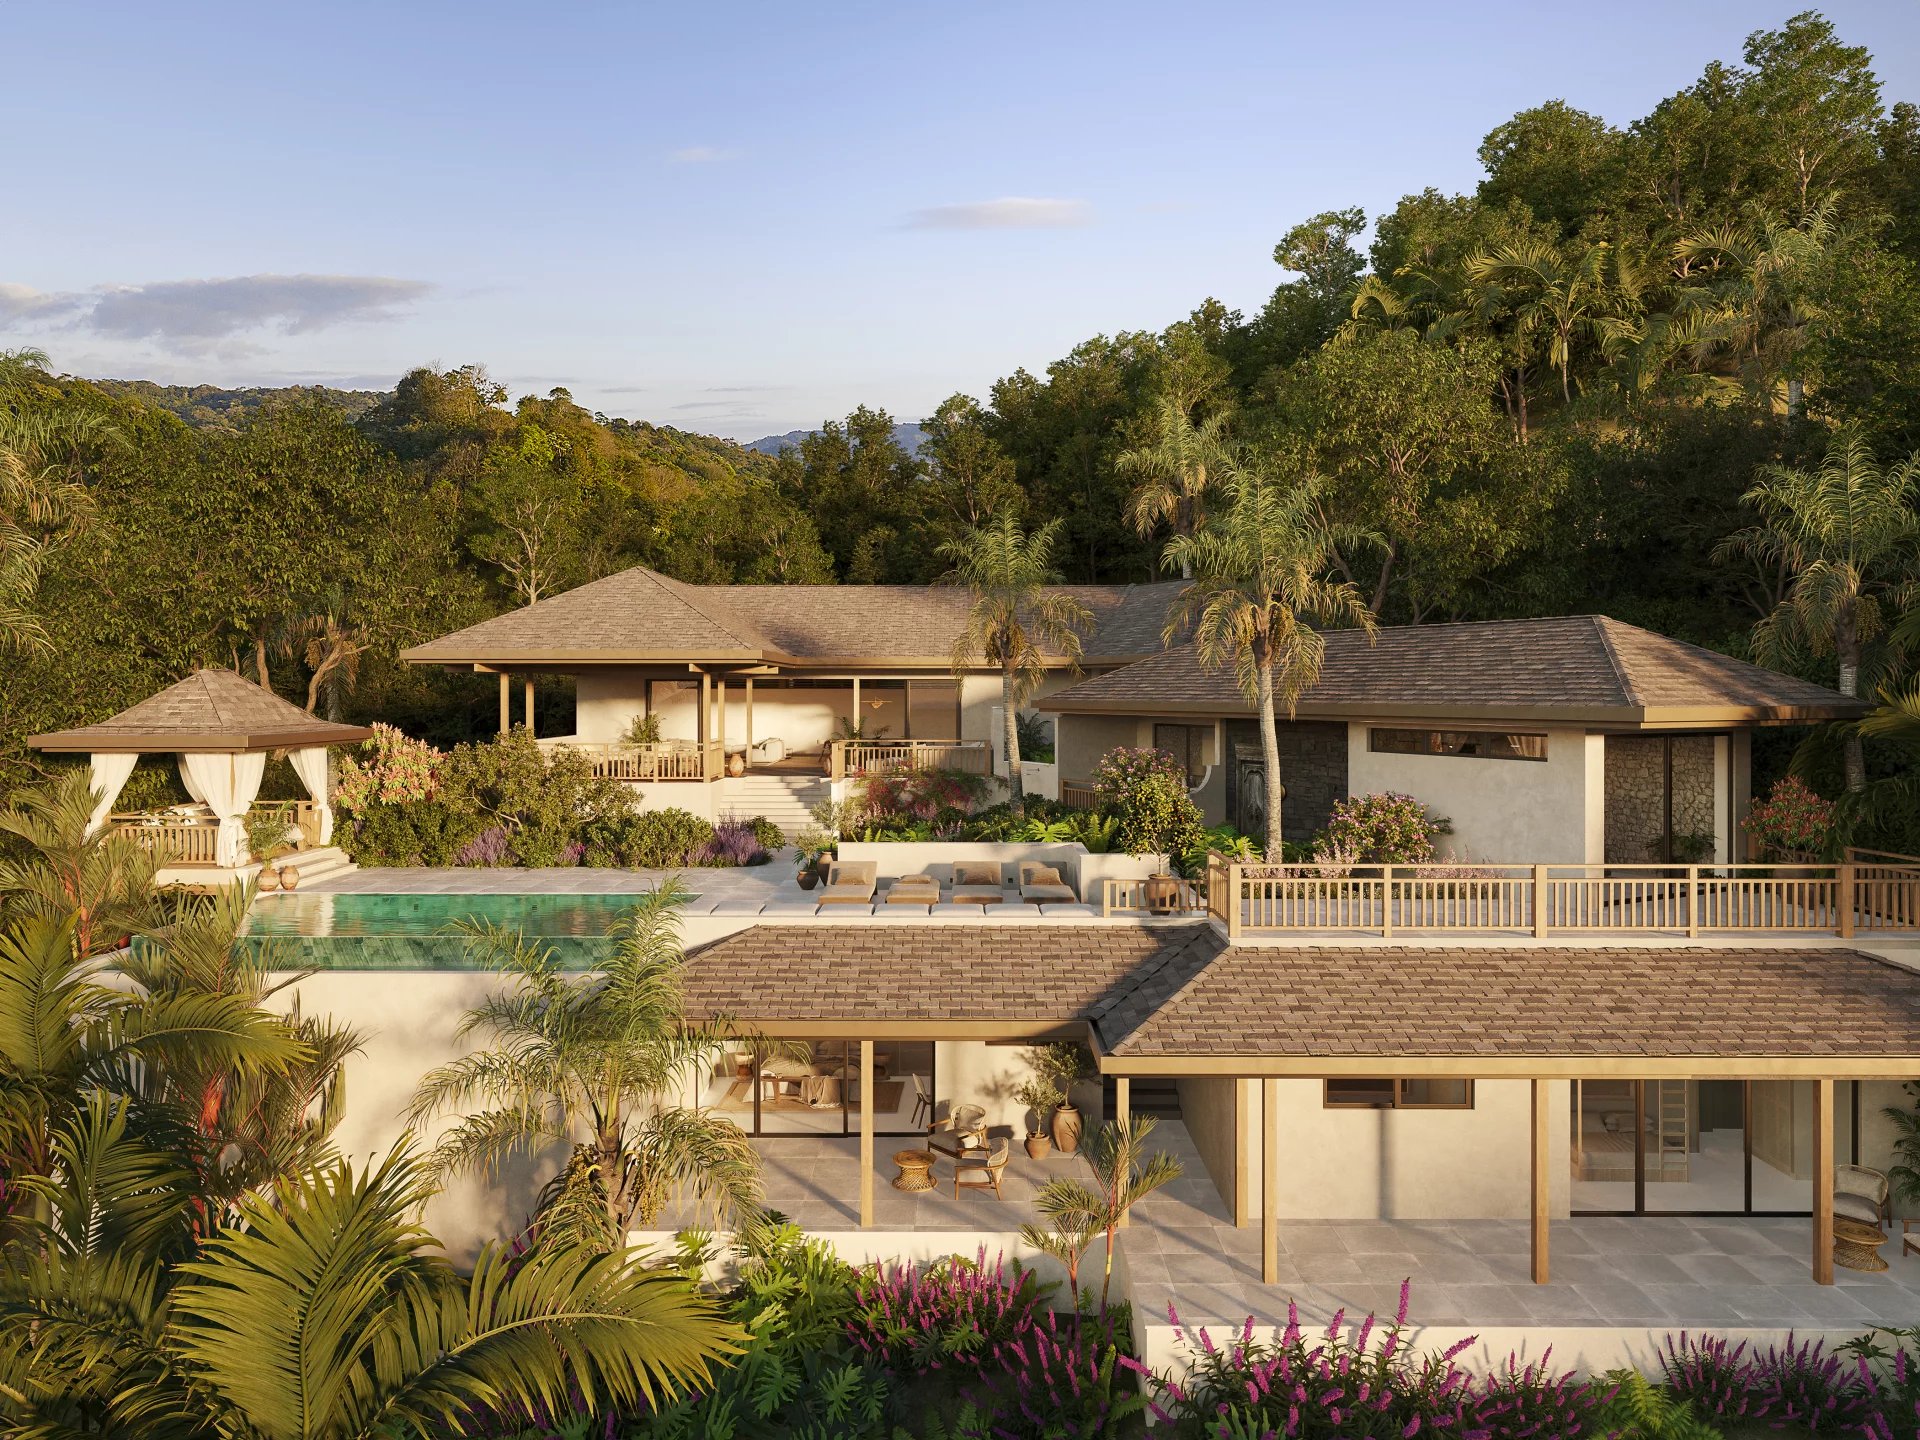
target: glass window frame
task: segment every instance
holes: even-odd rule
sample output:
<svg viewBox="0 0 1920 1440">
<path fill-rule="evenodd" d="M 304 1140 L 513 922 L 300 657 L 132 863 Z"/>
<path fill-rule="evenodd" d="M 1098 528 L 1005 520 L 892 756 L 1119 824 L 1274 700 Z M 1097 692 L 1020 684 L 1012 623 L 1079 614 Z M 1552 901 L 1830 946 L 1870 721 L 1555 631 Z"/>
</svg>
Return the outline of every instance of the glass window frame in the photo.
<svg viewBox="0 0 1920 1440">
<path fill-rule="evenodd" d="M 1373 753 L 1543 763 L 1549 760 L 1548 736 L 1545 732 L 1472 729 L 1453 729 L 1394 726 L 1369 726 L 1369 751 Z M 1502 752 L 1460 748 L 1458 742 L 1464 739 L 1506 742 L 1513 737 L 1539 741 L 1540 754 L 1536 755 L 1516 753 L 1508 749 Z M 1411 744 L 1382 743 L 1385 737 L 1409 737 Z"/>
<path fill-rule="evenodd" d="M 1440 1103 L 1406 1100 L 1406 1087 L 1435 1077 L 1351 1077 L 1345 1080 L 1323 1079 L 1323 1108 L 1333 1110 L 1465 1111 L 1475 1109 L 1476 1088 L 1474 1079 L 1465 1078 L 1466 1096 L 1464 1103 Z M 1363 1083 L 1387 1084 L 1392 1086 L 1390 1097 L 1384 1100 L 1335 1100 L 1333 1091 L 1336 1086 Z M 1443 1077 L 1451 1080 L 1459 1077 Z"/>
</svg>

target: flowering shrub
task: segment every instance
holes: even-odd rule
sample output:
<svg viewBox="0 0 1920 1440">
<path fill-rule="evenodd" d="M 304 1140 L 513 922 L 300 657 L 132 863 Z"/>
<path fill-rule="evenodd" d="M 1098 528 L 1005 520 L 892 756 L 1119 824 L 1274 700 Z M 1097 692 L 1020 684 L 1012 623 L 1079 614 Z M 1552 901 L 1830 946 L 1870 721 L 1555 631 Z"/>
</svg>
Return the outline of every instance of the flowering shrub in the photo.
<svg viewBox="0 0 1920 1440">
<path fill-rule="evenodd" d="M 856 1288 L 854 1313 L 846 1329 L 855 1349 L 896 1369 L 920 1372 L 952 1369 L 977 1378 L 996 1347 L 1033 1333 L 1043 1313 L 1045 1293 L 1032 1274 L 1016 1265 L 1009 1276 L 1002 1258 L 988 1270 L 983 1248 L 973 1263 L 956 1256 L 919 1272 L 909 1265 L 883 1265 L 864 1272 Z"/>
<path fill-rule="evenodd" d="M 496 825 L 487 828 L 459 850 L 454 861 L 456 865 L 470 867 L 495 867 L 507 863 L 508 837 L 504 827 Z"/>
<path fill-rule="evenodd" d="M 438 791 L 438 771 L 445 755 L 425 742 L 411 738 L 392 725 L 375 722 L 372 736 L 360 746 L 363 758 L 345 756 L 340 759 L 332 805 L 347 820 L 356 818 L 374 804 L 432 800 Z"/>
<path fill-rule="evenodd" d="M 711 837 L 689 857 L 692 863 L 704 866 L 729 867 L 763 864 L 770 858 L 751 822 L 734 817 L 726 817 L 713 827 Z"/>
<path fill-rule="evenodd" d="M 1422 802 L 1406 794 L 1387 792 L 1343 799 L 1334 804 L 1327 827 L 1316 842 L 1316 855 L 1349 857 L 1344 862 L 1374 865 L 1424 863 L 1434 858 L 1434 840 L 1453 831 L 1449 819 L 1434 815 Z"/>
<path fill-rule="evenodd" d="M 1867 1440 L 1901 1440 L 1920 1434 L 1920 1326 L 1869 1333 L 1840 1347 L 1856 1360 L 1866 1413 L 1861 1429 Z M 1891 1351 L 1879 1343 L 1875 1335 L 1884 1333 L 1896 1343 Z"/>
<path fill-rule="evenodd" d="M 704 852 L 716 833 L 713 824 L 682 809 L 672 809 L 601 816 L 587 823 L 580 832 L 586 846 L 585 864 L 600 867 L 666 869 L 700 863 L 695 857 Z"/>
<path fill-rule="evenodd" d="M 1720 1337 L 1704 1336 L 1693 1338 L 1683 1332 L 1677 1341 L 1669 1336 L 1662 1361 L 1669 1391 L 1690 1404 L 1695 1414 L 1710 1421 L 1742 1420 L 1763 1422 L 1776 1429 L 1792 1425 L 1814 1433 L 1859 1434 L 1870 1413 L 1866 1363 L 1826 1352 L 1823 1341 L 1793 1341 L 1748 1355 L 1745 1342 L 1735 1345 Z"/>
<path fill-rule="evenodd" d="M 960 1388 L 964 1406 L 955 1429 L 964 1440 L 1052 1440 L 1056 1437 L 1091 1437 L 1126 1432 L 1121 1423 L 1144 1412 L 1146 1402 L 1126 1376 L 1115 1374 L 1125 1368 L 1127 1338 L 1119 1309 L 1101 1316 L 1042 1313 L 1037 1322 L 992 1347 L 981 1360 L 982 1382 Z"/>
<path fill-rule="evenodd" d="M 1188 792 L 1184 765 L 1166 751 L 1119 746 L 1104 755 L 1095 770 L 1094 785 L 1098 806 L 1118 820 L 1118 846 L 1130 855 L 1162 855 L 1178 860 L 1201 845 L 1204 828 L 1201 813 Z"/>
<path fill-rule="evenodd" d="M 987 791 L 986 778 L 969 772 L 937 768 L 893 771 L 867 777 L 861 797 L 868 823 L 883 826 L 913 821 L 932 822 L 953 812 L 963 820 Z"/>
<path fill-rule="evenodd" d="M 1797 777 L 1789 775 L 1776 782 L 1765 799 L 1754 804 L 1741 824 L 1747 835 L 1769 852 L 1791 860 L 1810 861 L 1819 858 L 1827 849 L 1833 833 L 1836 807 L 1816 793 Z"/>
<path fill-rule="evenodd" d="M 1283 1436 L 1299 1440 L 1338 1440 L 1435 1435 L 1465 1440 L 1572 1440 L 1585 1435 L 1607 1397 L 1602 1386 L 1547 1369 L 1551 1353 L 1524 1367 L 1510 1357 L 1505 1369 L 1480 1379 L 1455 1365 L 1456 1358 L 1476 1342 L 1470 1336 L 1442 1353 L 1420 1356 L 1403 1347 L 1409 1288 L 1403 1283 L 1398 1311 L 1375 1344 L 1376 1319 L 1371 1315 L 1349 1333 L 1343 1312 L 1336 1314 L 1321 1338 L 1306 1335 L 1291 1304 L 1287 1327 L 1275 1342 L 1256 1341 L 1251 1317 L 1226 1347 L 1217 1346 L 1205 1328 L 1189 1332 L 1170 1306 L 1169 1316 L 1194 1358 L 1184 1385 L 1155 1375 L 1134 1360 L 1120 1362 L 1140 1374 L 1150 1390 L 1149 1409 L 1177 1440 L 1235 1440 L 1247 1436 Z"/>
</svg>

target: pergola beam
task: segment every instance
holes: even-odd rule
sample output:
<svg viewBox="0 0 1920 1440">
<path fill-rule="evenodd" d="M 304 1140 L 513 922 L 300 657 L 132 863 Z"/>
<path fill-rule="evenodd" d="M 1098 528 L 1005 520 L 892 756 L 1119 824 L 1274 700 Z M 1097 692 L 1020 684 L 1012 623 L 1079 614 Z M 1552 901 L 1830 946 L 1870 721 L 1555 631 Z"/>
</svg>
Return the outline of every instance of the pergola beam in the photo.
<svg viewBox="0 0 1920 1440">
<path fill-rule="evenodd" d="M 1279 1081 L 1268 1077 L 1262 1087 L 1263 1139 L 1261 1161 L 1262 1192 L 1262 1277 L 1265 1284 L 1278 1283 L 1279 1257 L 1277 1222 L 1278 1198 L 1278 1145 Z"/>
<path fill-rule="evenodd" d="M 859 1092 L 861 1116 L 860 1124 L 860 1228 L 872 1228 L 875 1222 L 875 1155 L 873 1110 L 874 1100 L 874 1041 L 863 1039 L 860 1043 L 860 1065 Z"/>
</svg>

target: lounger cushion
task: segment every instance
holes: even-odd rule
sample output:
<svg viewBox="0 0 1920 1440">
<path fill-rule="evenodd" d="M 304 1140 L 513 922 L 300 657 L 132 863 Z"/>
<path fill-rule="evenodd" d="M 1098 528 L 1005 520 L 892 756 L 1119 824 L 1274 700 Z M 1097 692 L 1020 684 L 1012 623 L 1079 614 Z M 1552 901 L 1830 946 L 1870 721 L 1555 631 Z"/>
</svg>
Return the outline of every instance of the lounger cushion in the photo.
<svg viewBox="0 0 1920 1440">
<path fill-rule="evenodd" d="M 877 877 L 877 861 L 856 861 L 834 860 L 829 865 L 827 879 L 829 889 L 845 886 L 862 885 L 869 894 L 873 891 Z"/>
<path fill-rule="evenodd" d="M 1003 891 L 997 886 L 977 886 L 956 885 L 949 896 L 950 903 L 963 904 L 989 905 L 1003 903 L 1006 897 Z"/>
<path fill-rule="evenodd" d="M 1022 888 L 1022 898 L 1030 903 L 1072 903 L 1078 899 L 1072 889 L 1064 885 L 1051 885 L 1029 884 Z"/>
<path fill-rule="evenodd" d="M 972 862 L 956 862 L 953 867 L 953 878 L 956 886 L 993 888 L 998 891 L 1002 882 L 1001 870 L 999 864 Z"/>
<path fill-rule="evenodd" d="M 1063 881 L 1058 869 L 1051 866 L 1030 864 L 1023 867 L 1022 882 L 1023 887 L 1029 888 L 1041 886 L 1062 886 Z"/>
</svg>

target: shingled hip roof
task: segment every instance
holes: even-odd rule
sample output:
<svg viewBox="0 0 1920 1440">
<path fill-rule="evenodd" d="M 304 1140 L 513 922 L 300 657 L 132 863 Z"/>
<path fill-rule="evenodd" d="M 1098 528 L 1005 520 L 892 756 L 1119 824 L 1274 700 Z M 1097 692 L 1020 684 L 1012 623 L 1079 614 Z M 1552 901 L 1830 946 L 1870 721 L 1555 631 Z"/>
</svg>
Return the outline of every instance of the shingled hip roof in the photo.
<svg viewBox="0 0 1920 1440">
<path fill-rule="evenodd" d="M 1301 698 L 1296 714 L 1305 717 L 1351 715 L 1378 717 L 1483 714 L 1489 717 L 1641 722 L 1822 720 L 1858 716 L 1870 707 L 1832 690 L 1599 615 L 1383 627 L 1372 644 L 1361 631 L 1329 631 L 1320 681 Z M 1203 667 L 1192 645 L 1185 645 L 1059 689 L 1036 702 L 1039 708 L 1065 713 L 1251 713 L 1232 668 Z"/>
<path fill-rule="evenodd" d="M 1920 973 L 1857 951 L 1700 946 L 1688 948 L 1230 946 L 1213 926 L 883 924 L 824 926 L 762 924 L 694 951 L 686 969 L 686 1011 L 696 1017 L 723 1015 L 774 1034 L 984 1034 L 998 1027 L 1010 1038 L 1084 1023 L 1103 1051 L 1103 1068 L 1123 1073 L 1360 1073 L 1364 1063 L 1446 1058 L 1482 1075 L 1575 1073 L 1588 1064 L 1616 1074 L 1661 1064 L 1702 1069 L 1825 1067 L 1829 1073 L 1920 1073 Z"/>
<path fill-rule="evenodd" d="M 947 666 L 970 607 L 968 592 L 953 586 L 779 585 L 691 585 L 636 567 L 410 648 L 401 658 L 423 664 L 637 663 L 652 660 L 805 662 L 854 659 Z M 1082 649 L 1088 661 L 1132 659 L 1158 651 L 1160 630 L 1175 584 L 1064 586 L 1095 615 Z"/>
<path fill-rule="evenodd" d="M 49 752 L 152 753 L 238 752 L 303 748 L 363 741 L 373 733 L 368 728 L 323 721 L 229 669 L 203 669 L 97 724 L 29 737 L 29 747 Z"/>
</svg>

